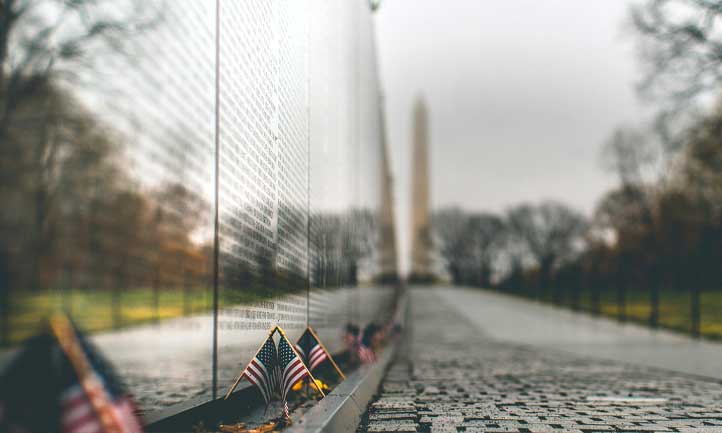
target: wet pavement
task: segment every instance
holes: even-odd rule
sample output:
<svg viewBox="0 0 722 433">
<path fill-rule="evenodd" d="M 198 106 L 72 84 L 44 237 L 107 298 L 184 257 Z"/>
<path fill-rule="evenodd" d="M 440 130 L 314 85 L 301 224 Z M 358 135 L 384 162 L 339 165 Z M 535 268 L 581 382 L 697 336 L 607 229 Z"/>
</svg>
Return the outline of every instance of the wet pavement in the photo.
<svg viewBox="0 0 722 433">
<path fill-rule="evenodd" d="M 486 291 L 458 288 L 442 288 L 436 292 L 440 298 L 453 305 L 457 312 L 475 324 L 490 336 L 499 340 L 532 345 L 543 348 L 561 350 L 580 355 L 621 361 L 703 375 L 722 379 L 722 344 L 688 337 L 682 334 L 660 329 L 656 330 L 630 322 L 622 323 L 609 318 L 595 317 L 586 313 L 577 313 L 565 308 L 556 307 L 522 298 Z"/>
<path fill-rule="evenodd" d="M 653 333 L 640 328 L 618 328 L 612 323 L 574 316 L 567 316 L 548 307 L 489 293 L 455 289 L 412 289 L 410 328 L 399 357 L 389 370 L 376 400 L 370 404 L 359 432 L 595 432 L 610 431 L 641 432 L 722 432 L 722 380 L 690 374 L 690 365 L 715 363 L 715 359 L 698 359 L 706 353 L 716 354 L 719 347 L 710 343 L 699 349 L 695 342 L 673 335 Z M 688 351 L 663 360 L 648 359 L 645 363 L 633 363 L 644 351 L 638 347 L 647 348 L 650 358 L 686 347 Z M 625 356 L 623 348 L 640 345 Z M 717 365 L 702 370 L 701 375 L 714 370 Z M 596 344 L 608 351 L 592 348 Z M 658 368 L 658 363 L 672 369 Z"/>
</svg>

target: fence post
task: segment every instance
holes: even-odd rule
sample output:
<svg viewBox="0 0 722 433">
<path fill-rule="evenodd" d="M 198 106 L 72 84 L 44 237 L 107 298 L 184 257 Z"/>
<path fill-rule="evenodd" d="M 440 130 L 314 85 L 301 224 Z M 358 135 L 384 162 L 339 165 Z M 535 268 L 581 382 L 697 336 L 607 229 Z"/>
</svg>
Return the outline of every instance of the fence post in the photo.
<svg viewBox="0 0 722 433">
<path fill-rule="evenodd" d="M 0 281 L 0 346 L 9 345 L 10 341 L 9 330 L 10 314 L 11 310 L 10 303 L 11 296 L 10 295 L 10 288 L 6 286 L 4 281 Z"/>
<path fill-rule="evenodd" d="M 700 337 L 701 317 L 701 308 L 700 299 L 701 295 L 699 287 L 697 284 L 693 284 L 691 288 L 691 333 L 693 337 L 698 338 Z"/>
<path fill-rule="evenodd" d="M 617 318 L 619 322 L 626 322 L 626 281 L 619 279 L 617 286 L 617 309 L 618 311 Z"/>
<path fill-rule="evenodd" d="M 122 318 L 121 316 L 122 312 L 121 293 L 121 289 L 117 284 L 113 286 L 111 304 L 112 302 L 112 329 L 119 329 L 122 324 Z"/>
<path fill-rule="evenodd" d="M 595 285 L 590 286 L 591 291 L 592 313 L 595 317 L 596 316 L 600 315 L 601 311 L 601 297 L 600 288 Z"/>
<path fill-rule="evenodd" d="M 190 315 L 191 311 L 191 302 L 190 298 L 191 292 L 191 283 L 189 273 L 186 269 L 184 272 L 183 293 L 182 308 L 184 316 Z"/>
<path fill-rule="evenodd" d="M 68 265 L 64 265 L 63 268 L 60 279 L 61 301 L 62 310 L 72 318 L 73 312 L 73 306 L 72 299 L 73 295 L 72 290 L 72 285 L 70 282 L 70 271 Z"/>
<path fill-rule="evenodd" d="M 576 311 L 580 311 L 580 300 L 582 293 L 584 282 L 584 278 L 583 271 L 580 267 L 578 273 L 574 273 L 572 278 L 570 280 L 570 286 L 571 294 L 570 292 L 572 310 Z"/>
<path fill-rule="evenodd" d="M 649 325 L 653 328 L 657 328 L 659 323 L 659 294 L 659 286 L 656 282 L 651 286 L 650 301 L 650 310 Z"/>
<path fill-rule="evenodd" d="M 550 288 L 552 295 L 552 301 L 554 305 L 561 306 L 563 305 L 563 288 L 560 284 L 559 278 L 555 278 L 553 275 L 549 277 L 550 284 Z"/>
<path fill-rule="evenodd" d="M 155 264 L 153 272 L 152 294 L 153 298 L 153 322 L 159 322 L 160 318 L 160 310 L 159 312 L 160 304 L 160 290 L 159 286 L 160 284 L 159 269 L 159 265 Z"/>
</svg>

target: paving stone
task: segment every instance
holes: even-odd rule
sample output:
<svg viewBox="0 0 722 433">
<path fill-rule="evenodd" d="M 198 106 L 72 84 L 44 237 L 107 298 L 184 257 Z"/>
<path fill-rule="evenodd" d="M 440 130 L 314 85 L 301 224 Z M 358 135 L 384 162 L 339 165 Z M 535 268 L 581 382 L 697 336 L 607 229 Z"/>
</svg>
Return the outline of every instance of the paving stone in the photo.
<svg viewBox="0 0 722 433">
<path fill-rule="evenodd" d="M 427 433 L 490 432 L 548 433 L 561 432 L 671 432 L 722 433 L 722 382 L 683 374 L 540 349 L 490 339 L 469 323 L 462 321 L 453 309 L 428 292 L 412 293 L 412 307 L 410 340 L 402 344 L 400 355 L 389 370 L 376 399 L 369 407 L 358 432 L 396 432 L 403 431 Z"/>
<path fill-rule="evenodd" d="M 702 427 L 698 428 L 684 428 L 679 430 L 680 432 L 685 433 L 722 433 L 722 428 L 718 427 Z"/>
<path fill-rule="evenodd" d="M 401 412 L 382 412 L 376 411 L 368 416 L 369 420 L 386 421 L 384 420 L 397 421 L 411 421 L 409 420 L 417 421 L 419 416 L 415 413 Z"/>
<path fill-rule="evenodd" d="M 372 433 L 385 433 L 389 432 L 406 433 L 417 433 L 417 424 L 413 423 L 389 423 L 371 422 L 368 426 L 367 432 Z"/>
</svg>

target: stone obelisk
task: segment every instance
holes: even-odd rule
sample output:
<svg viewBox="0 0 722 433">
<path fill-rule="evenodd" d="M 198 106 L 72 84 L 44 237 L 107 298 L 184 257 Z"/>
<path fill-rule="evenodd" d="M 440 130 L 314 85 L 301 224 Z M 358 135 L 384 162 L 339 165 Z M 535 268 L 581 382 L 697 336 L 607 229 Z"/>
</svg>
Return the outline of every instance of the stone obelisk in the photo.
<svg viewBox="0 0 722 433">
<path fill-rule="evenodd" d="M 428 112 L 424 101 L 421 97 L 415 104 L 413 118 L 413 150 L 412 183 L 412 220 L 411 271 L 408 280 L 413 283 L 429 283 L 433 281 L 432 266 L 431 262 L 432 244 L 430 227 L 429 160 L 428 156 L 429 138 Z"/>
</svg>

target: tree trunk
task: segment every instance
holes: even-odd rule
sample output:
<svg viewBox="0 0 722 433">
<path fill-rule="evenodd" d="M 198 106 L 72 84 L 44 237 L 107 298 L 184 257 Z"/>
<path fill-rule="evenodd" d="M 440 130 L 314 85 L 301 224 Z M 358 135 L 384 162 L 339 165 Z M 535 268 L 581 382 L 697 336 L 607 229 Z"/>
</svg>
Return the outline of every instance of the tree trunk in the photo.
<svg viewBox="0 0 722 433">
<path fill-rule="evenodd" d="M 653 270 L 650 282 L 651 283 L 650 290 L 650 308 L 649 325 L 653 328 L 657 328 L 659 324 L 659 311 L 660 293 L 659 280 L 656 275 L 657 269 Z"/>
<path fill-rule="evenodd" d="M 580 310 L 580 299 L 581 293 L 583 289 L 583 275 L 581 269 L 577 272 L 575 271 L 574 277 L 571 282 L 571 306 L 574 311 Z"/>
<path fill-rule="evenodd" d="M 10 304 L 11 298 L 10 272 L 9 271 L 10 267 L 4 254 L 0 251 L 0 346 L 8 345 L 10 341 L 10 318 L 11 308 Z"/>
<path fill-rule="evenodd" d="M 552 267 L 554 262 L 554 258 L 547 257 L 540 260 L 540 268 L 539 283 L 540 293 L 539 293 L 541 301 L 545 301 L 551 284 L 551 277 Z"/>
<path fill-rule="evenodd" d="M 481 288 L 488 288 L 491 286 L 490 281 L 491 271 L 490 266 L 487 261 L 482 261 L 480 264 L 480 270 L 479 283 Z"/>
<path fill-rule="evenodd" d="M 690 290 L 691 300 L 691 333 L 695 338 L 699 338 L 701 333 L 700 331 L 701 325 L 700 314 L 701 316 L 700 295 L 701 295 L 699 285 L 695 283 L 693 283 Z"/>
<path fill-rule="evenodd" d="M 618 270 L 617 273 L 617 279 L 616 283 L 617 289 L 617 307 L 618 311 L 617 317 L 618 321 L 622 322 L 626 322 L 626 280 L 622 272 Z"/>
<path fill-rule="evenodd" d="M 7 104 L 6 98 L 8 93 L 5 88 L 6 83 L 6 79 L 4 71 L 8 53 L 9 37 L 11 31 L 15 20 L 14 13 L 14 5 L 16 0 L 2 0 L 2 12 L 0 12 L 0 97 L 3 97 L 0 101 L 0 140 L 4 136 L 5 132 Z"/>
</svg>

